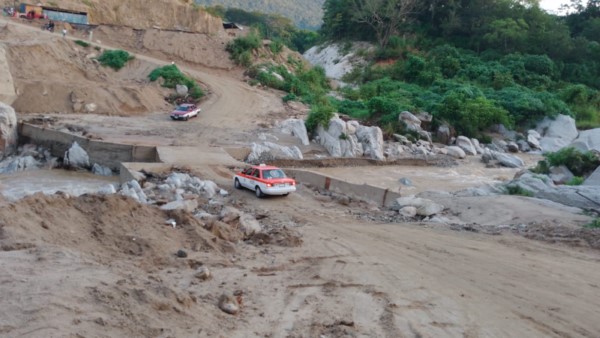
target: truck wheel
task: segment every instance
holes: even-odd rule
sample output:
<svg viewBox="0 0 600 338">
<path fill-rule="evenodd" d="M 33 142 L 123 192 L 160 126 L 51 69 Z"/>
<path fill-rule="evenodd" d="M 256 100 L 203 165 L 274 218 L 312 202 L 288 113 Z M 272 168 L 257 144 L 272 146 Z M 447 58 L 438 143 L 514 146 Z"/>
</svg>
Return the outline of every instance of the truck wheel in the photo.
<svg viewBox="0 0 600 338">
<path fill-rule="evenodd" d="M 238 179 L 236 178 L 234 181 L 234 187 L 237 189 L 241 189 L 242 187 Z"/>
<path fill-rule="evenodd" d="M 262 198 L 264 195 L 264 194 L 260 188 L 261 187 L 256 186 L 255 191 L 256 195 L 258 198 Z"/>
</svg>

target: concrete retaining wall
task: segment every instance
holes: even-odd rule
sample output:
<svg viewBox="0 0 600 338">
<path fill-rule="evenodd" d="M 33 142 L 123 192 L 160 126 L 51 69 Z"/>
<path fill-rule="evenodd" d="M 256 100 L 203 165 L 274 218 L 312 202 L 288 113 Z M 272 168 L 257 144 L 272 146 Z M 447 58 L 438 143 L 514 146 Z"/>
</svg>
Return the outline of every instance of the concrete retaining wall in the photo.
<svg viewBox="0 0 600 338">
<path fill-rule="evenodd" d="M 353 197 L 360 200 L 374 202 L 382 206 L 388 207 L 392 206 L 396 199 L 402 196 L 400 193 L 391 191 L 385 189 L 364 184 L 362 185 L 355 184 L 344 181 L 322 174 L 310 171 L 294 169 L 285 169 L 285 172 L 290 176 L 296 179 L 298 182 L 312 185 L 319 188 L 346 195 Z"/>
<path fill-rule="evenodd" d="M 19 123 L 19 144 L 32 143 L 43 146 L 49 150 L 53 156 L 63 158 L 65 153 L 75 141 L 89 154 L 91 164 L 96 163 L 109 167 L 117 172 L 120 168 L 121 162 L 157 162 L 158 158 L 156 147 L 113 143 L 89 139 L 75 135 L 25 123 Z"/>
</svg>

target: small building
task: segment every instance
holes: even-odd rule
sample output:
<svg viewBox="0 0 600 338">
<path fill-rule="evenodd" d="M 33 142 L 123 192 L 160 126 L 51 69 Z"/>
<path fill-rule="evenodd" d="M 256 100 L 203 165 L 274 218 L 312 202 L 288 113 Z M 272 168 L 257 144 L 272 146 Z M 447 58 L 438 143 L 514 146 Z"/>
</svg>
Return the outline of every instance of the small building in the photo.
<svg viewBox="0 0 600 338">
<path fill-rule="evenodd" d="M 41 6 L 34 5 L 23 3 L 22 2 L 19 6 L 19 12 L 21 17 L 25 17 L 29 19 L 34 19 L 43 18 L 43 10 Z"/>
<path fill-rule="evenodd" d="M 44 16 L 51 20 L 57 21 L 67 22 L 71 24 L 88 25 L 88 14 L 85 12 L 76 11 L 57 8 L 45 6 L 42 6 Z"/>
</svg>

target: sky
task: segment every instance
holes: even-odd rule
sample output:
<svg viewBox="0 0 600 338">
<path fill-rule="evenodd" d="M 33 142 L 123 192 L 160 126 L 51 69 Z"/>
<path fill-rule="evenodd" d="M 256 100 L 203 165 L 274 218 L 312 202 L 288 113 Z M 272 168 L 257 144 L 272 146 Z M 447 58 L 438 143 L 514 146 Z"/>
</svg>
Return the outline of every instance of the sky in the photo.
<svg viewBox="0 0 600 338">
<path fill-rule="evenodd" d="M 540 3 L 540 7 L 545 10 L 551 12 L 558 12 L 558 8 L 559 8 L 561 4 L 570 2 L 567 0 L 541 0 Z"/>
</svg>

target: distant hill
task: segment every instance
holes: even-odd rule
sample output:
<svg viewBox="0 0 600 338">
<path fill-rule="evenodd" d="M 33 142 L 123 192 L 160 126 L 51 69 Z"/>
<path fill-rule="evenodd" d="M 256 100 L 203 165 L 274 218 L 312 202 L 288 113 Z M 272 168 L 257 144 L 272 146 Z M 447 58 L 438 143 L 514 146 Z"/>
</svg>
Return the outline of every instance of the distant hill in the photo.
<svg viewBox="0 0 600 338">
<path fill-rule="evenodd" d="M 300 28 L 307 29 L 316 29 L 321 26 L 323 13 L 322 7 L 325 0 L 304 0 L 300 1 L 294 0 L 194 0 L 198 5 L 209 6 L 221 5 L 228 8 L 237 8 L 249 11 L 256 11 L 266 13 L 272 13 L 281 15 L 290 19 Z"/>
</svg>

